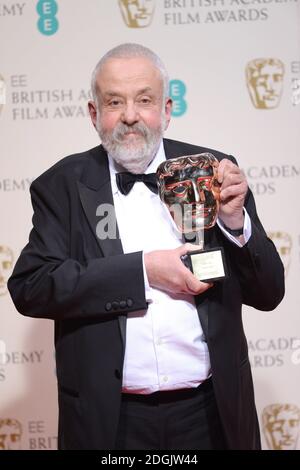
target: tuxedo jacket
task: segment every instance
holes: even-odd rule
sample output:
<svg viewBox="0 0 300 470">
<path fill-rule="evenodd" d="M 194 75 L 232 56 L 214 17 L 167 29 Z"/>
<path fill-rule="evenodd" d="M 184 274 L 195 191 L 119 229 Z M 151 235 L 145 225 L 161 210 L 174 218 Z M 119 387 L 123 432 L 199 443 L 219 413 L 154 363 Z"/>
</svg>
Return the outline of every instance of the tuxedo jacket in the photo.
<svg viewBox="0 0 300 470">
<path fill-rule="evenodd" d="M 142 252 L 124 254 L 119 236 L 114 239 L 98 239 L 97 226 L 102 217 L 96 213 L 98 206 L 105 203 L 113 205 L 113 201 L 107 155 L 101 145 L 88 151 L 64 158 L 35 180 L 31 186 L 31 195 L 34 212 L 32 229 L 28 243 L 21 253 L 8 284 L 9 291 L 19 312 L 29 317 L 54 319 L 59 409 L 59 449 L 114 449 L 120 408 L 123 363 L 126 338 L 126 319 L 129 312 L 147 309 L 143 275 Z M 229 449 L 257 449 L 260 445 L 258 422 L 255 408 L 253 387 L 246 340 L 243 329 L 241 311 L 243 303 L 260 310 L 273 310 L 284 296 L 284 273 L 282 264 L 273 243 L 268 239 L 257 215 L 253 196 L 249 189 L 244 203 L 252 222 L 252 234 L 247 244 L 241 248 L 226 239 L 217 225 L 206 233 L 206 247 L 223 246 L 228 272 L 227 278 L 195 298 L 199 318 L 209 347 L 214 392 Z M 210 151 L 220 160 L 225 157 L 234 161 L 233 157 L 205 148 L 165 139 L 164 146 L 167 158 Z"/>
</svg>

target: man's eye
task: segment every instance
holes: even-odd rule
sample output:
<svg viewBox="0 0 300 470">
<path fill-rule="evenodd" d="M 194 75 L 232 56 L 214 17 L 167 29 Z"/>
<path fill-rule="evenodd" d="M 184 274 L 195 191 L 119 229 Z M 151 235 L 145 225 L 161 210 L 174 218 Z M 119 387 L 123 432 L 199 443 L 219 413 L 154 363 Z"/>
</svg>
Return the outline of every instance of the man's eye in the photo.
<svg viewBox="0 0 300 470">
<path fill-rule="evenodd" d="M 114 100 L 113 100 L 109 102 L 109 105 L 112 107 L 117 107 L 121 104 L 120 100 L 116 100 L 118 99 Z"/>
<path fill-rule="evenodd" d="M 140 99 L 140 103 L 145 104 L 150 104 L 151 102 L 150 98 L 146 97 L 144 97 Z"/>
</svg>

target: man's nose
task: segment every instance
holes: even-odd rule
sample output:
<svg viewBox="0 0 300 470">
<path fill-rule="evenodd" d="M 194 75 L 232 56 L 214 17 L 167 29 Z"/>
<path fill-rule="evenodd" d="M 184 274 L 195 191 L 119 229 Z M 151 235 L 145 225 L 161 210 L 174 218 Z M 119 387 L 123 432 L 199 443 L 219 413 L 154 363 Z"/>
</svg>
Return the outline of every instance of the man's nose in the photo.
<svg viewBox="0 0 300 470">
<path fill-rule="evenodd" d="M 134 123 L 139 121 L 139 115 L 135 105 L 133 103 L 129 103 L 125 105 L 125 106 L 122 113 L 121 119 L 123 123 L 130 125 L 134 124 Z"/>
</svg>

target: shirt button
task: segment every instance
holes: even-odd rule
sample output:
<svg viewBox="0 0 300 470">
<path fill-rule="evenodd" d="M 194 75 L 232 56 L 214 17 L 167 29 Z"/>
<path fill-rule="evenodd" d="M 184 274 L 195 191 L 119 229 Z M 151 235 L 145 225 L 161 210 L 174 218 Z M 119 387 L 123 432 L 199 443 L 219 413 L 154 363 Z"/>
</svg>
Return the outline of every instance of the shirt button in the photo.
<svg viewBox="0 0 300 470">
<path fill-rule="evenodd" d="M 157 341 L 157 345 L 162 345 L 162 343 L 163 343 L 161 339 L 159 338 Z"/>
<path fill-rule="evenodd" d="M 168 382 L 168 376 L 164 376 L 163 379 L 164 382 Z"/>
</svg>

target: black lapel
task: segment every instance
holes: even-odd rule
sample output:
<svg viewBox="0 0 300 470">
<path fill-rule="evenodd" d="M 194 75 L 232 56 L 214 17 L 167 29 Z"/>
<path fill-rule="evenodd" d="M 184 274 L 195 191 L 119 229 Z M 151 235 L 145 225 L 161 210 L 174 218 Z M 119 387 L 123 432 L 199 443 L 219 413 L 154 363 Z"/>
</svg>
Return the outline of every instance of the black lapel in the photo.
<svg viewBox="0 0 300 470">
<path fill-rule="evenodd" d="M 111 187 L 107 155 L 101 145 L 91 150 L 91 156 L 78 184 L 78 189 L 81 202 L 91 229 L 104 257 L 123 253 L 122 245 L 119 236 L 113 202 L 113 197 Z M 108 210 L 111 218 L 111 227 L 116 227 L 115 236 L 110 238 L 99 237 L 97 234 L 97 228 L 98 224 L 104 217 L 107 221 L 107 212 L 103 212 L 103 215 L 99 215 L 104 204 L 104 209 Z"/>
<path fill-rule="evenodd" d="M 169 139 L 163 139 L 163 142 L 166 159 L 175 158 L 183 155 L 185 154 L 181 153 L 178 147 L 179 146 L 174 145 L 175 143 L 176 142 Z"/>
<path fill-rule="evenodd" d="M 119 235 L 114 208 L 107 154 L 101 145 L 91 150 L 91 155 L 81 178 L 77 183 L 81 203 L 87 218 L 88 222 L 97 242 L 104 257 L 111 256 L 124 253 Z M 115 237 L 111 238 L 102 238 L 101 240 L 97 234 L 97 226 L 104 217 L 107 221 L 107 212 L 102 213 L 102 215 L 97 214 L 97 209 L 99 212 L 99 206 L 104 204 L 107 205 L 106 209 L 110 211 L 110 217 L 111 228 L 115 227 Z M 125 347 L 126 329 L 126 316 L 122 315 L 118 317 L 123 347 Z"/>
<path fill-rule="evenodd" d="M 180 156 L 190 155 L 197 154 L 209 151 L 211 151 L 210 149 L 189 144 L 169 139 L 163 139 L 163 143 L 166 157 L 166 159 L 172 158 L 176 158 Z"/>
</svg>

